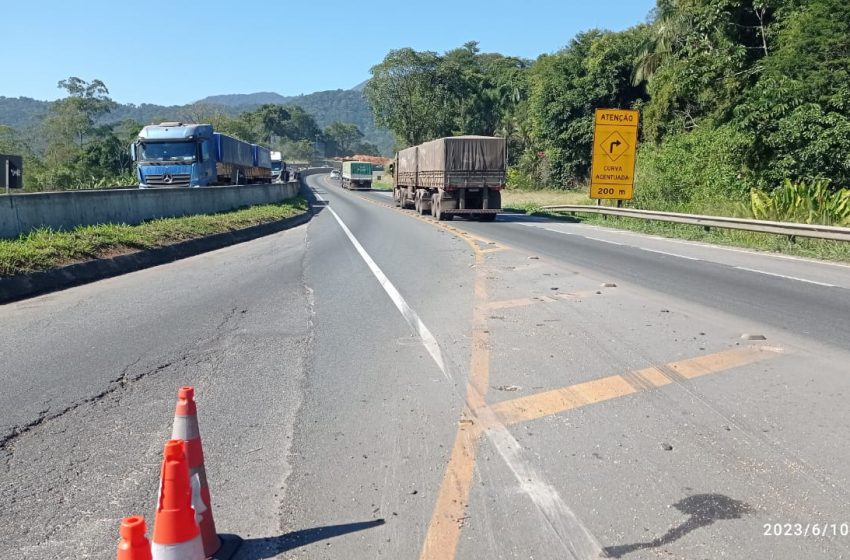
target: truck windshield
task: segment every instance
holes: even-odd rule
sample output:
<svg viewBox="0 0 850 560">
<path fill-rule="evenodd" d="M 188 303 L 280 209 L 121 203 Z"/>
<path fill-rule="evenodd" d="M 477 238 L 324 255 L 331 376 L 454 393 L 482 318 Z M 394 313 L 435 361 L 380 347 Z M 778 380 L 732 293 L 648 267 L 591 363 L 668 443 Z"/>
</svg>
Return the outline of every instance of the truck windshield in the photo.
<svg viewBox="0 0 850 560">
<path fill-rule="evenodd" d="M 282 169 L 282 163 L 278 161 L 272 161 L 272 172 L 276 174 L 277 173 L 279 173 Z"/>
<path fill-rule="evenodd" d="M 196 144 L 193 142 L 157 142 L 153 143 L 141 143 L 141 147 L 139 160 L 143 162 L 161 161 L 162 162 L 169 161 L 192 162 L 196 159 Z"/>
</svg>

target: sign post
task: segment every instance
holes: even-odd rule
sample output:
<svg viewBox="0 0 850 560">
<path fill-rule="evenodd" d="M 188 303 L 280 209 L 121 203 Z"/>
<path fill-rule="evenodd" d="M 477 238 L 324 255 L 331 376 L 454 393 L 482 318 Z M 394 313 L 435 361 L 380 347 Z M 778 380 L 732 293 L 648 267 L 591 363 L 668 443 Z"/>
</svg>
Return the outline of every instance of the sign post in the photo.
<svg viewBox="0 0 850 560">
<path fill-rule="evenodd" d="M 23 187 L 22 176 L 22 156 L 6 155 L 0 154 L 0 171 L 2 171 L 2 177 L 0 177 L 0 186 L 5 187 L 5 191 L 8 196 L 10 189 L 18 189 Z"/>
<path fill-rule="evenodd" d="M 595 113 L 595 120 L 590 197 L 597 199 L 597 204 L 600 199 L 621 200 L 629 200 L 633 198 L 635 165 L 639 117 L 639 112 L 635 110 L 597 109 Z"/>
</svg>

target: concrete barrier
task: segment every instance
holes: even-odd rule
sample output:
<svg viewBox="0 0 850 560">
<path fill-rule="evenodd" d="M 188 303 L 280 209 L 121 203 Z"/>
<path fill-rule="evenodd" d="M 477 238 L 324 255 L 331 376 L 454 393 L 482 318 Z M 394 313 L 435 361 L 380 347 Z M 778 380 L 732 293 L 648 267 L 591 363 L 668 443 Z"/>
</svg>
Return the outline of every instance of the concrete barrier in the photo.
<svg viewBox="0 0 850 560">
<path fill-rule="evenodd" d="M 329 167 L 316 167 L 304 169 L 299 171 L 299 175 L 302 185 L 306 186 L 305 180 L 307 176 L 321 174 L 326 174 L 330 173 L 333 168 Z"/>
<path fill-rule="evenodd" d="M 112 223 L 137 224 L 150 219 L 227 211 L 251 205 L 277 203 L 297 195 L 299 188 L 297 181 L 284 184 L 272 184 L 194 188 L 168 188 L 121 190 L 89 190 L 19 194 L 0 197 L 0 238 L 12 238 L 41 227 L 49 227 L 56 230 L 68 230 L 80 225 L 90 225 Z"/>
</svg>

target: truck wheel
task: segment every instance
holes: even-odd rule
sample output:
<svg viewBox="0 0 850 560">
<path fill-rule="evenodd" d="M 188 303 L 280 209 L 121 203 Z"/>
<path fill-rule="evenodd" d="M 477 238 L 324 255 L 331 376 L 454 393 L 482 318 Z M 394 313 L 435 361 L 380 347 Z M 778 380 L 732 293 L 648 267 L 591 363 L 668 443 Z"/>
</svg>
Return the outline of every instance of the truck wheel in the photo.
<svg viewBox="0 0 850 560">
<path fill-rule="evenodd" d="M 430 212 L 431 216 L 436 218 L 436 210 L 438 202 L 438 195 L 436 194 L 432 194 L 431 199 L 431 205 Z"/>
<path fill-rule="evenodd" d="M 414 201 L 414 209 L 417 214 L 421 214 L 421 208 L 420 199 L 421 197 L 417 195 Z"/>
<path fill-rule="evenodd" d="M 438 196 L 435 217 L 440 221 L 451 221 L 454 215 L 444 213 L 442 209 L 442 201 Z"/>
<path fill-rule="evenodd" d="M 401 207 L 399 193 L 399 189 L 394 189 L 393 192 L 393 198 L 394 206 L 396 207 Z"/>
</svg>

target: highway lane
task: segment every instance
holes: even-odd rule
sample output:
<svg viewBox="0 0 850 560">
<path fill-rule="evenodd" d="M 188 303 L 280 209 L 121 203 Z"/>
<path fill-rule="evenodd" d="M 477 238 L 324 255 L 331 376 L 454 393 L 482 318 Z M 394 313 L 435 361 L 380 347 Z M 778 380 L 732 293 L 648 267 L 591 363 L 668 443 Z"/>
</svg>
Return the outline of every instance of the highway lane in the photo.
<svg viewBox="0 0 850 560">
<path fill-rule="evenodd" d="M 850 557 L 849 539 L 764 536 L 766 523 L 848 523 L 848 349 L 839 342 L 847 327 L 844 269 L 758 260 L 751 268 L 814 280 L 831 287 L 736 269 L 748 255 L 550 222 L 439 223 L 388 207 L 386 194 L 345 192 L 324 176 L 307 179 L 317 195 L 314 218 L 308 226 L 150 270 L 0 307 L 0 319 L 11 333 L 0 345 L 3 387 L 0 423 L 8 432 L 36 421 L 4 445 L 0 485 L 0 557 L 51 558 L 112 556 L 118 517 L 135 511 L 151 516 L 162 443 L 168 434 L 177 385 L 197 384 L 217 526 L 249 539 L 238 558 L 583 558 Z M 763 306 L 796 297 L 801 303 L 783 303 L 785 322 Z M 606 242 L 611 240 L 701 259 L 697 261 Z M 740 282 L 743 292 L 734 306 L 723 301 Z M 744 341 L 741 332 L 763 333 L 766 341 Z"/>
<path fill-rule="evenodd" d="M 604 274 L 608 277 L 639 286 L 652 287 L 661 292 L 744 318 L 754 324 L 762 324 L 842 348 L 848 348 L 850 333 L 850 265 L 825 262 L 656 237 L 606 228 L 567 223 L 515 214 L 502 214 L 494 224 L 457 220 L 453 224 L 462 230 L 490 237 L 514 247 Z M 386 204 L 384 193 L 369 193 L 373 198 Z"/>
<path fill-rule="evenodd" d="M 850 423 L 844 402 L 850 383 L 846 374 L 848 318 L 845 268 L 615 232 L 617 245 L 601 229 L 578 225 L 510 223 L 503 218 L 494 225 L 455 220 L 449 227 L 458 232 L 469 232 L 501 248 L 488 256 L 490 357 L 490 406 L 511 424 L 510 431 L 542 470 L 541 477 L 559 492 L 580 522 L 559 527 L 511 486 L 512 469 L 489 437 L 482 440 L 475 480 L 491 489 L 471 491 L 458 557 L 568 557 L 558 542 L 588 533 L 612 557 L 797 557 L 834 558 L 847 556 L 847 540 L 782 539 L 763 535 L 763 525 L 785 517 L 791 524 L 822 515 L 839 520 L 846 516 L 847 481 L 844 452 Z M 758 362 L 722 367 L 718 364 L 741 348 L 760 347 L 777 355 Z M 391 203 L 385 193 L 340 193 L 385 208 Z M 764 334 L 768 341 L 751 343 L 739 338 L 743 332 Z M 675 373 L 700 371 L 694 382 Z M 794 277 L 786 278 L 742 269 L 738 266 Z M 657 386 L 656 374 L 668 380 Z"/>
<path fill-rule="evenodd" d="M 242 534 L 251 550 L 281 532 L 278 518 L 294 422 L 308 365 L 310 338 L 308 295 L 302 278 L 306 228 L 301 228 L 143 271 L 0 307 L 0 319 L 6 331 L 0 346 L 0 381 L 3 385 L 2 426 L 18 426 L 18 432 L 3 444 L 0 470 L 0 558 L 113 558 L 119 518 L 130 513 L 144 514 L 152 525 L 162 448 L 170 434 L 177 388 L 185 383 L 196 386 L 215 516 L 220 530 Z"/>
</svg>

